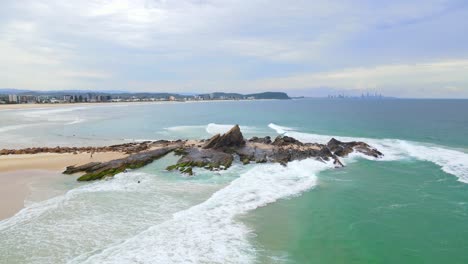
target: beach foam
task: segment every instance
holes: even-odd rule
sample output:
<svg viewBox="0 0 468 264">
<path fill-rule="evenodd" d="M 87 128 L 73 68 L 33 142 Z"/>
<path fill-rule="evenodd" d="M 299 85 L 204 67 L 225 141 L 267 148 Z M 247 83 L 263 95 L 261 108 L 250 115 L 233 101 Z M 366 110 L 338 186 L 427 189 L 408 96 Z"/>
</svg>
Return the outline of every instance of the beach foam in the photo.
<svg viewBox="0 0 468 264">
<path fill-rule="evenodd" d="M 220 184 L 200 183 L 193 181 L 184 181 L 170 180 L 150 174 L 139 172 L 129 172 L 116 175 L 113 180 L 96 182 L 79 187 L 69 191 L 65 194 L 27 207 L 11 218 L 0 222 L 0 256 L 12 263 L 63 263 L 78 256 L 94 255 L 96 250 L 101 250 L 112 244 L 133 236 L 152 226 L 170 219 L 173 214 L 203 201 L 212 193 L 220 188 Z M 22 245 L 12 250 L 8 245 Z"/>
<path fill-rule="evenodd" d="M 230 183 L 229 185 L 215 193 L 206 201 L 185 211 L 178 212 L 169 220 L 154 226 L 143 232 L 119 244 L 110 247 L 97 254 L 86 259 L 79 257 L 70 263 L 233 263 L 253 263 L 256 253 L 249 241 L 250 230 L 240 222 L 236 221 L 235 217 L 283 198 L 294 196 L 313 187 L 317 184 L 316 174 L 324 169 L 333 168 L 333 165 L 309 159 L 309 160 L 290 162 L 286 168 L 278 164 L 265 164 L 255 166 Z"/>
<path fill-rule="evenodd" d="M 9 131 L 21 129 L 33 126 L 40 125 L 40 123 L 34 123 L 32 124 L 27 124 L 15 125 L 0 127 L 0 133 L 7 132 Z"/>
<path fill-rule="evenodd" d="M 19 111 L 15 114 L 26 120 L 44 121 L 54 123 L 63 123 L 66 125 L 71 125 L 81 123 L 87 120 L 78 116 L 77 116 L 75 112 L 92 108 L 90 107 L 62 107 L 64 108 L 46 109 L 39 109 L 23 111 Z"/>
<path fill-rule="evenodd" d="M 460 182 L 468 183 L 468 153 L 461 151 L 444 147 L 404 140 L 392 139 L 377 139 L 353 137 L 347 137 L 312 134 L 299 132 L 291 128 L 279 126 L 275 124 L 270 124 L 269 127 L 273 129 L 278 133 L 287 135 L 295 138 L 303 142 L 316 142 L 325 144 L 333 137 L 341 141 L 362 141 L 367 143 L 376 148 L 384 154 L 383 158 L 378 160 L 398 160 L 412 158 L 424 161 L 428 161 L 438 165 L 445 172 L 456 176 Z M 375 158 L 355 153 L 343 160 L 347 161 L 351 161 L 357 157 L 375 160 Z"/>
<path fill-rule="evenodd" d="M 207 125 L 197 125 L 177 126 L 167 127 L 162 131 L 157 133 L 167 136 L 171 136 L 173 138 L 205 138 L 212 135 L 221 134 L 228 132 L 235 124 L 222 124 L 210 123 Z M 257 127 L 249 126 L 245 126 L 241 125 L 240 128 L 244 134 L 255 134 L 261 132 Z"/>
<path fill-rule="evenodd" d="M 87 120 L 79 118 L 75 118 L 75 120 L 68 123 L 65 125 L 73 125 L 85 122 Z"/>
</svg>

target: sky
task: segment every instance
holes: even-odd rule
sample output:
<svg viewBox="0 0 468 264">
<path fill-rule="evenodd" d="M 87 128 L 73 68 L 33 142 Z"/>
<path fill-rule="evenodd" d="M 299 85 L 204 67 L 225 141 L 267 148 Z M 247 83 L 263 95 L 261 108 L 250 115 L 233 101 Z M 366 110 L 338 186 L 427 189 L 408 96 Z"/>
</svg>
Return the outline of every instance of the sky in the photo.
<svg viewBox="0 0 468 264">
<path fill-rule="evenodd" d="M 418 98 L 468 98 L 468 0 L 362 0 L 270 0 L 130 0 L 1 0 L 0 18 L 0 87 L 37 90 L 111 90 L 163 92 L 186 92 L 197 93 L 218 91 L 247 93 L 269 91 L 283 91 L 293 96 L 325 96 L 329 94 L 359 95 L 364 92 L 381 93 L 387 96 Z"/>
</svg>

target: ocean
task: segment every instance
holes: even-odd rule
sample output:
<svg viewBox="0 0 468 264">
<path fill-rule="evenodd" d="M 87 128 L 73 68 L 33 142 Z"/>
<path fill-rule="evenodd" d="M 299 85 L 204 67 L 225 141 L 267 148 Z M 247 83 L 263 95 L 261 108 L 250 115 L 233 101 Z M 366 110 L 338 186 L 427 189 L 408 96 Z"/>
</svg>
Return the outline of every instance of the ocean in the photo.
<svg viewBox="0 0 468 264">
<path fill-rule="evenodd" d="M 382 151 L 385 157 L 377 160 L 354 154 L 344 159 L 345 167 L 337 170 L 332 165 L 312 160 L 293 161 L 286 168 L 278 164 L 251 164 L 246 166 L 236 163 L 226 171 L 216 172 L 195 169 L 195 176 L 189 177 L 164 170 L 166 166 L 175 162 L 177 157 L 169 155 L 139 170 L 117 175 L 112 180 L 84 183 L 67 180 L 50 187 L 69 190 L 48 200 L 29 201 L 27 207 L 11 218 L 0 221 L 0 263 L 443 263 L 468 263 L 468 100 L 420 100 L 302 99 L 284 101 L 280 100 L 100 105 L 76 105 L 57 108 L 6 110 L 0 112 L 0 149 L 39 146 L 58 146 L 106 145 L 127 142 L 164 139 L 200 139 L 224 132 L 237 123 L 246 137 L 286 134 L 305 142 L 325 143 L 332 138 L 364 141 Z"/>
</svg>

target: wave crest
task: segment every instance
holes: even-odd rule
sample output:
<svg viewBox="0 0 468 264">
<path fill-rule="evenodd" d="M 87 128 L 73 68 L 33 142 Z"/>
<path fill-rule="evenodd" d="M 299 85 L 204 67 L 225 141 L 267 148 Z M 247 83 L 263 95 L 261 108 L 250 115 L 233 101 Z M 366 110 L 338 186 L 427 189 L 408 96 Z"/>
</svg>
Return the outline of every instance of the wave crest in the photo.
<svg viewBox="0 0 468 264">
<path fill-rule="evenodd" d="M 326 135 L 322 135 L 299 132 L 291 128 L 281 126 L 274 124 L 268 125 L 279 134 L 284 134 L 295 138 L 303 142 L 315 142 L 325 144 L 333 137 L 342 141 L 363 141 L 376 148 L 384 154 L 383 160 L 398 160 L 412 158 L 424 161 L 428 161 L 440 166 L 443 171 L 449 174 L 456 176 L 460 182 L 468 183 L 468 153 L 453 149 L 427 144 L 404 140 L 394 139 L 379 139 L 352 137 L 346 137 Z M 375 159 L 367 156 L 354 154 L 350 156 L 348 160 L 358 157 L 369 159 Z"/>
<path fill-rule="evenodd" d="M 212 195 L 208 200 L 187 210 L 176 213 L 172 219 L 155 226 L 117 245 L 108 248 L 96 255 L 90 257 L 85 260 L 78 258 L 71 263 L 124 263 L 130 262 L 149 263 L 250 263 L 254 261 L 256 253 L 248 239 L 248 235 L 251 231 L 241 223 L 235 220 L 235 217 L 283 198 L 296 195 L 315 186 L 317 182 L 316 174 L 320 171 L 333 167 L 333 165 L 309 159 L 307 160 L 290 162 L 287 168 L 277 164 L 268 164 L 255 166 L 225 187 Z"/>
</svg>

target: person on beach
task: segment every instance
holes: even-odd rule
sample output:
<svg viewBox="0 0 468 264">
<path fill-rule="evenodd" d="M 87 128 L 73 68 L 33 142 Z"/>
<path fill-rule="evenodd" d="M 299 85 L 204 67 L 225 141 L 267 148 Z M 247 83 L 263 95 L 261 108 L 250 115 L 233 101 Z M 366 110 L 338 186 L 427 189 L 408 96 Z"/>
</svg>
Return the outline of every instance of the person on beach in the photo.
<svg viewBox="0 0 468 264">
<path fill-rule="evenodd" d="M 91 160 L 93 158 L 94 150 L 92 150 L 90 156 Z"/>
</svg>

